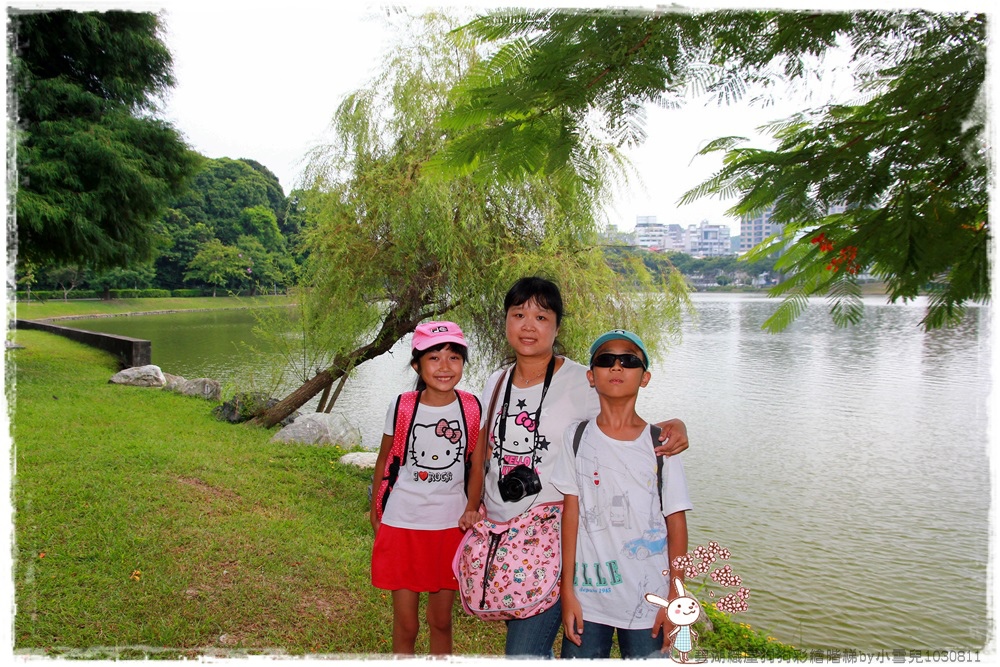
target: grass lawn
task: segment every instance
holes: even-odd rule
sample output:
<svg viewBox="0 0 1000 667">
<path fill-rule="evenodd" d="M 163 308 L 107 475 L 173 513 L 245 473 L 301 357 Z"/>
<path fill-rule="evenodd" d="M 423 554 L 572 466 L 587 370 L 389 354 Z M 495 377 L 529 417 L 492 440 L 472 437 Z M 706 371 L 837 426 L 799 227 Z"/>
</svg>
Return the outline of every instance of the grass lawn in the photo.
<svg viewBox="0 0 1000 667">
<path fill-rule="evenodd" d="M 18 331 L 15 340 L 26 348 L 8 352 L 7 364 L 16 368 L 16 397 L 10 395 L 14 449 L 15 596 L 14 651 L 92 657 L 143 657 L 155 646 L 157 657 L 189 657 L 240 652 L 304 654 L 386 654 L 390 649 L 391 609 L 389 596 L 371 586 L 368 574 L 372 533 L 366 514 L 369 473 L 337 462 L 340 450 L 269 443 L 270 431 L 216 421 L 206 401 L 159 390 L 107 384 L 116 367 L 112 357 L 57 336 L 33 331 Z M 494 654 L 503 652 L 503 625 L 468 619 L 456 605 L 455 652 L 466 654 Z M 425 630 L 417 651 L 427 651 Z"/>
<path fill-rule="evenodd" d="M 367 489 L 372 473 L 339 463 L 340 449 L 270 443 L 271 431 L 216 421 L 207 401 L 160 390 L 108 384 L 117 364 L 111 356 L 55 335 L 34 331 L 15 331 L 15 341 L 25 348 L 7 351 L 9 401 L 13 436 L 14 574 L 15 610 L 13 637 L 15 654 L 113 659 L 188 658 L 252 654 L 389 656 L 392 617 L 390 595 L 370 586 L 369 569 L 372 532 L 367 517 Z M 731 656 L 799 658 L 803 655 L 711 610 L 715 630 L 699 639 L 699 647 Z M 454 652 L 463 655 L 503 655 L 504 624 L 477 621 L 454 608 Z M 422 628 L 416 652 L 427 653 L 427 628 Z"/>
</svg>

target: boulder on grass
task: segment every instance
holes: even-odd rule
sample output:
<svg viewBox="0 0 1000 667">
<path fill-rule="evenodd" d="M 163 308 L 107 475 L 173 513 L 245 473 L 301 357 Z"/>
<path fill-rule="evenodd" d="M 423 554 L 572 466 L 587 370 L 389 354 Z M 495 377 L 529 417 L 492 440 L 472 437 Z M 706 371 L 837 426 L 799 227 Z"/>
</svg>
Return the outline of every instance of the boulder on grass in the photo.
<svg viewBox="0 0 1000 667">
<path fill-rule="evenodd" d="M 188 381 L 184 377 L 164 372 L 165 383 L 163 387 L 164 390 L 177 391 L 179 386 Z"/>
<path fill-rule="evenodd" d="M 184 395 L 200 397 L 212 401 L 216 401 L 220 398 L 221 390 L 221 386 L 219 382 L 215 380 L 207 378 L 196 378 L 198 379 L 185 380 L 178 385 L 174 390 Z"/>
<path fill-rule="evenodd" d="M 271 442 L 282 443 L 293 443 L 330 446 L 337 445 L 347 447 L 360 444 L 361 440 L 360 429 L 353 425 L 342 415 L 322 413 L 310 413 L 298 417 L 291 423 L 285 426 L 272 437 Z"/>
<path fill-rule="evenodd" d="M 344 455 L 339 459 L 341 463 L 353 465 L 363 469 L 373 469 L 375 466 L 378 452 L 373 452 L 367 451 L 365 452 L 351 452 Z"/>
<path fill-rule="evenodd" d="M 239 392 L 230 399 L 215 407 L 212 412 L 218 419 L 232 423 L 240 423 L 248 421 L 260 413 L 278 403 L 277 399 L 260 392 Z M 300 413 L 296 412 L 279 423 L 286 425 L 292 422 Z"/>
<path fill-rule="evenodd" d="M 145 387 L 163 387 L 166 382 L 164 375 L 160 368 L 155 365 L 146 365 L 135 367 L 127 368 L 115 374 L 109 381 L 109 383 Z"/>
</svg>

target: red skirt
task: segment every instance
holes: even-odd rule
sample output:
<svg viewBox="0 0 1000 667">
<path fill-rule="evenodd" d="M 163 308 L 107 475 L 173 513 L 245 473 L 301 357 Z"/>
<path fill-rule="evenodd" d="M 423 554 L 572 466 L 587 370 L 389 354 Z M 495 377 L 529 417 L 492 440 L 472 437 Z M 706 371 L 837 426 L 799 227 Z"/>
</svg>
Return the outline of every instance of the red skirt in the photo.
<svg viewBox="0 0 1000 667">
<path fill-rule="evenodd" d="M 381 524 L 376 535 L 373 548 L 371 568 L 373 586 L 386 590 L 406 589 L 415 592 L 436 592 L 442 590 L 458 590 L 458 584 L 452 570 L 452 561 L 464 533 L 458 527 L 439 530 L 419 530 L 395 527 Z"/>
</svg>

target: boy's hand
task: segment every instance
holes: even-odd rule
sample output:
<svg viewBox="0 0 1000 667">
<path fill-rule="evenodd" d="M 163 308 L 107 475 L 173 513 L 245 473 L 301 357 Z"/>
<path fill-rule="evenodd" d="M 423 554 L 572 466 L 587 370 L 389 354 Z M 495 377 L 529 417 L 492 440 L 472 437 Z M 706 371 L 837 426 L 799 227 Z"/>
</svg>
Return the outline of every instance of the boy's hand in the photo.
<svg viewBox="0 0 1000 667">
<path fill-rule="evenodd" d="M 667 618 L 665 608 L 660 607 L 655 618 L 652 630 L 652 637 L 657 637 L 662 631 L 662 647 L 661 652 L 665 653 L 669 652 L 672 641 L 671 632 L 673 629 L 673 624 Z"/>
<path fill-rule="evenodd" d="M 661 430 L 660 438 L 661 445 L 653 449 L 657 455 L 670 456 L 681 453 L 687 449 L 689 445 L 686 426 L 684 422 L 675 418 L 656 424 Z"/>
<path fill-rule="evenodd" d="M 483 519 L 483 516 L 479 511 L 473 510 L 466 510 L 460 518 L 457 526 L 464 532 Z"/>
<path fill-rule="evenodd" d="M 574 593 L 567 595 L 564 591 L 562 597 L 562 614 L 565 637 L 579 647 L 582 642 L 582 635 L 584 627 L 584 623 L 582 613 L 582 608 Z"/>
</svg>

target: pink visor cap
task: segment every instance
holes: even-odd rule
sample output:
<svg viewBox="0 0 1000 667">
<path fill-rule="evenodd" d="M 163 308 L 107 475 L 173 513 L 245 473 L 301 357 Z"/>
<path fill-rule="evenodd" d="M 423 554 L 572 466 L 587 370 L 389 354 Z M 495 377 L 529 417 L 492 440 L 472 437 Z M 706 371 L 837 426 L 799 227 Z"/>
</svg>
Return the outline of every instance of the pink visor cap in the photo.
<svg viewBox="0 0 1000 667">
<path fill-rule="evenodd" d="M 412 350 L 423 350 L 444 343 L 452 343 L 467 347 L 469 347 L 459 326 L 453 322 L 447 321 L 426 322 L 417 326 L 412 337 Z"/>
</svg>

